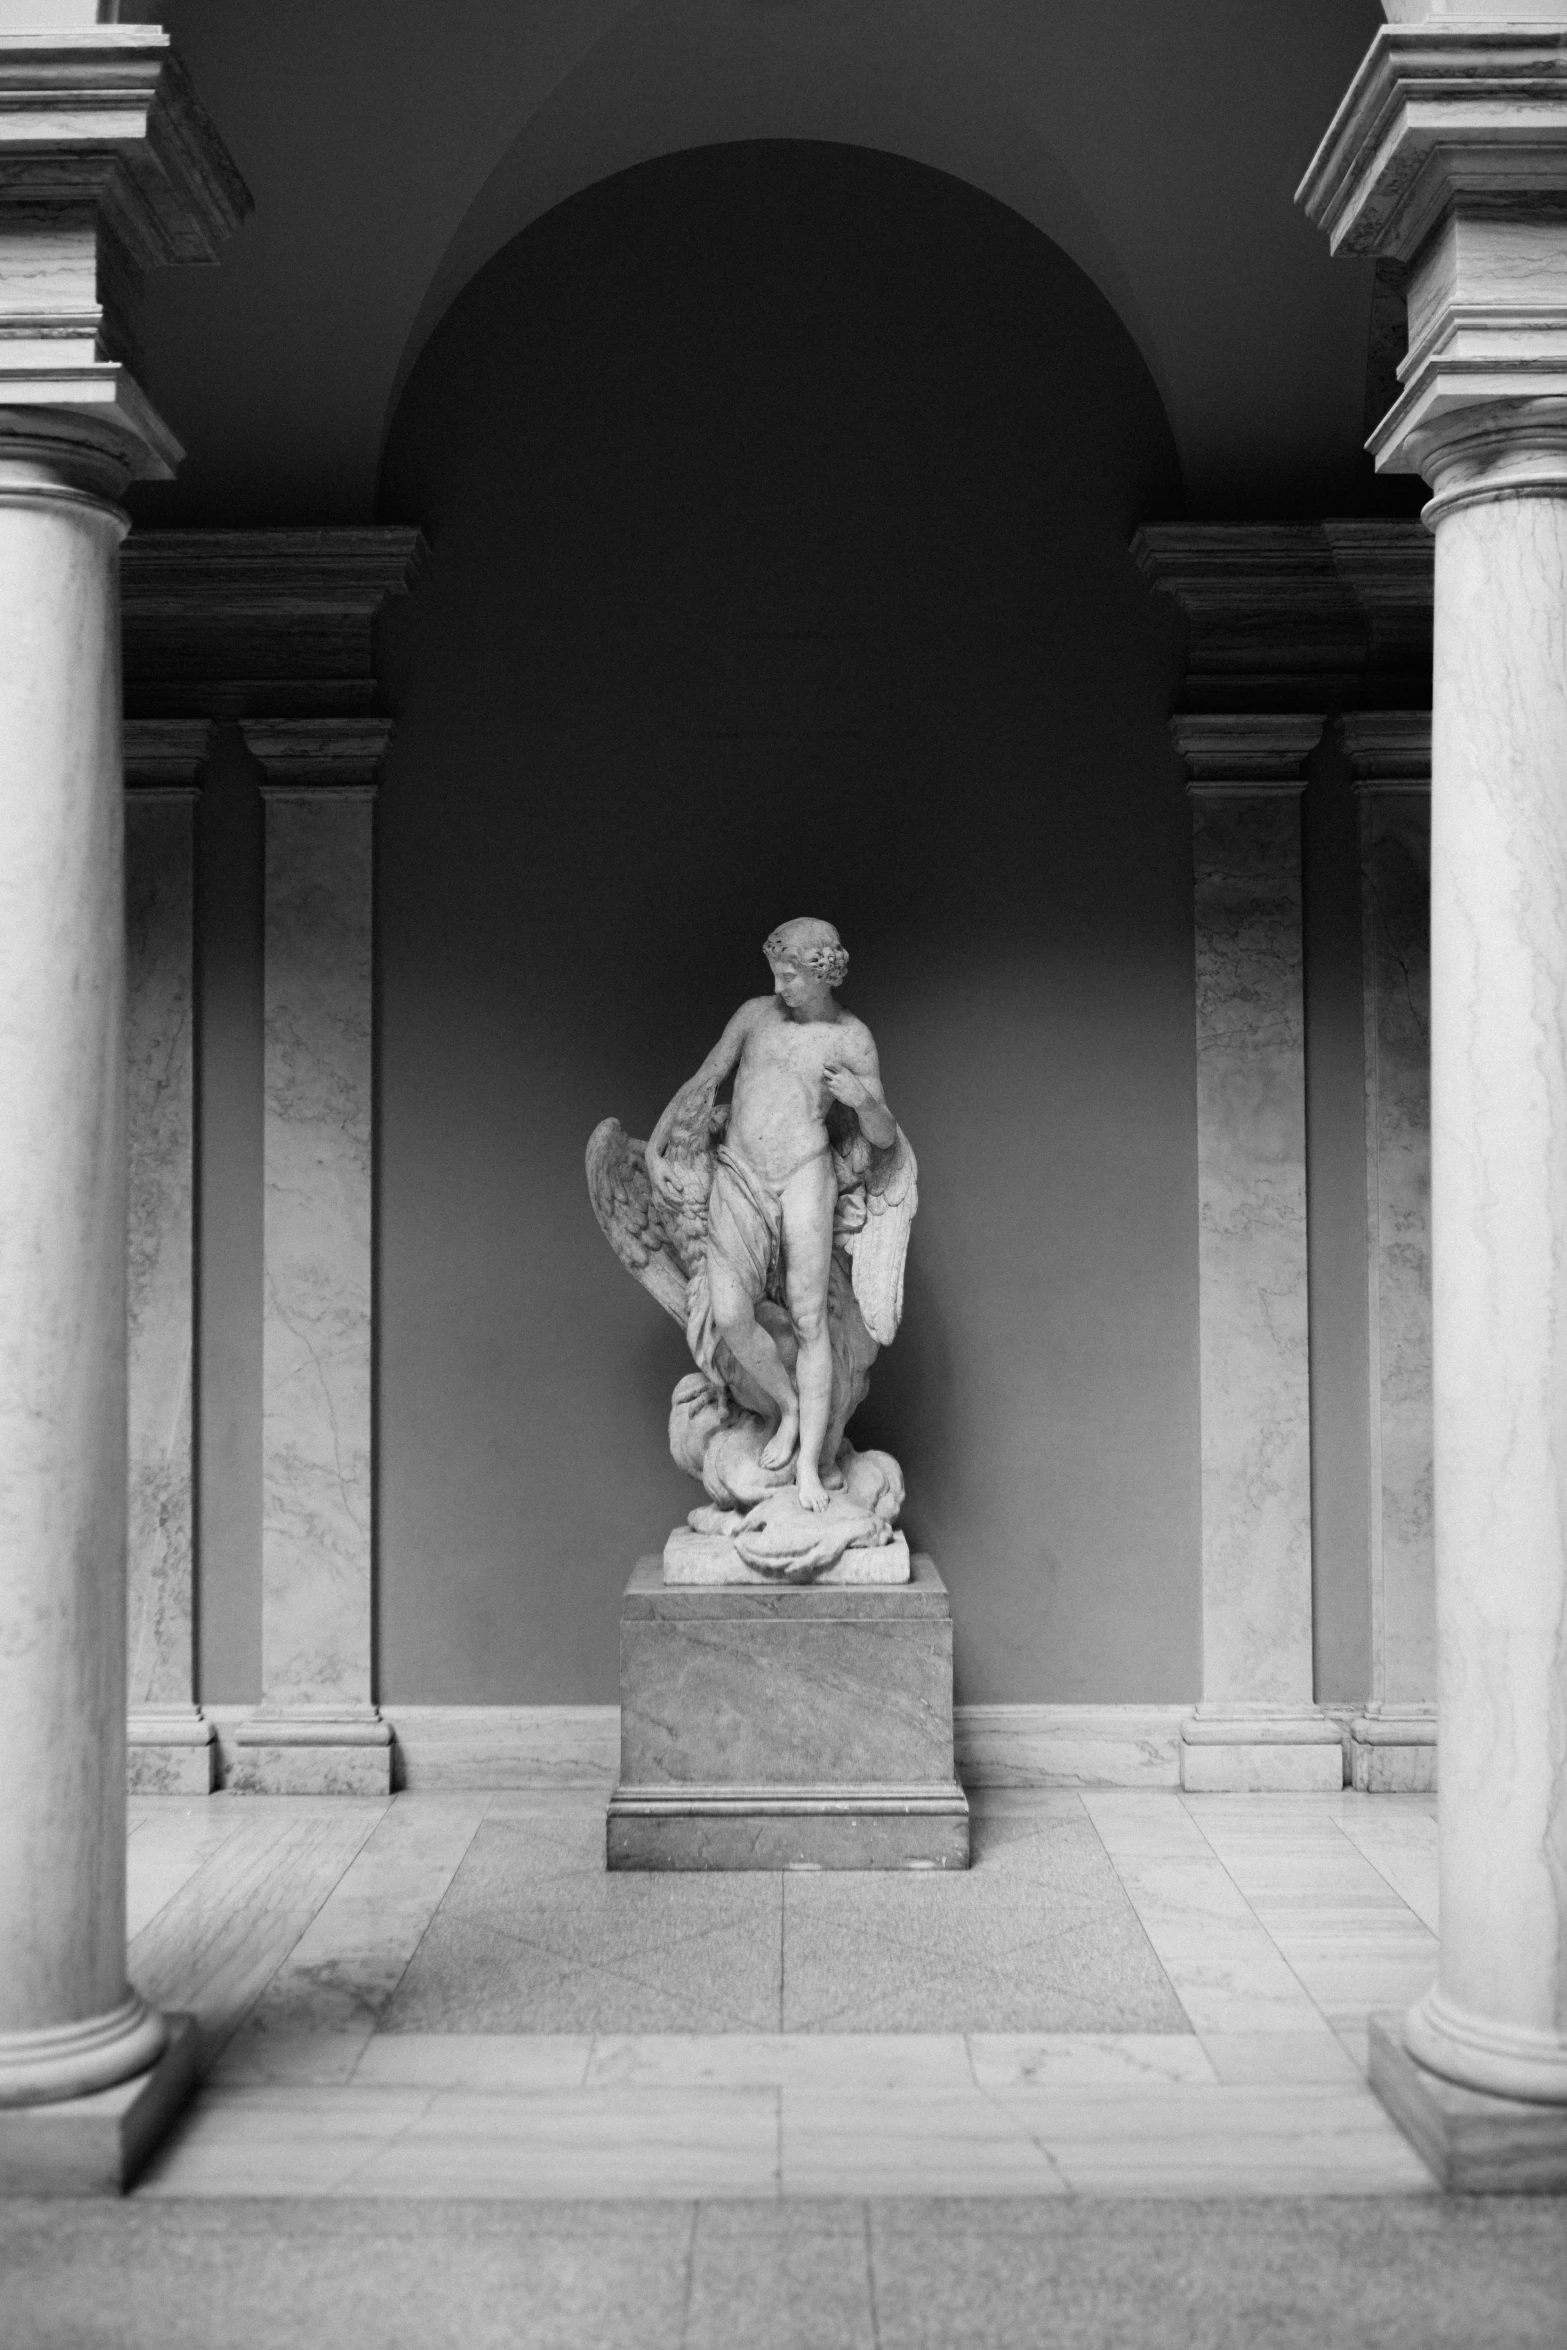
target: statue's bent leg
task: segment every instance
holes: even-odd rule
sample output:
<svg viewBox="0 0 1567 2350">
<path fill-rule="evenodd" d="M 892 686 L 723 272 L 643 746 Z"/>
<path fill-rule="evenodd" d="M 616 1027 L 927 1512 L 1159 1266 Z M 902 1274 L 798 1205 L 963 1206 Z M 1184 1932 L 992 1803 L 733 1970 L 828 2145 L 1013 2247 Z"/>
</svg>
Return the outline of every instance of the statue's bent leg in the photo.
<svg viewBox="0 0 1567 2350">
<path fill-rule="evenodd" d="M 833 1366 L 827 1316 L 827 1303 L 837 1186 L 831 1158 L 825 1153 L 795 1173 L 781 1191 L 786 1298 L 799 1345 L 795 1369 L 800 1411 L 799 1458 L 796 1480 L 800 1501 L 809 1509 L 824 1510 L 829 1500 L 821 1482 L 821 1455 L 827 1435 L 832 1396 Z"/>
<path fill-rule="evenodd" d="M 731 1352 L 779 1409 L 780 1426 L 763 1455 L 764 1466 L 784 1466 L 793 1451 L 799 1427 L 799 1407 L 795 1386 L 769 1332 L 756 1320 L 754 1298 L 733 1265 L 710 1249 L 708 1263 L 709 1295 L 715 1325 Z M 776 1461 L 769 1457 L 782 1442 L 784 1448 Z"/>
</svg>

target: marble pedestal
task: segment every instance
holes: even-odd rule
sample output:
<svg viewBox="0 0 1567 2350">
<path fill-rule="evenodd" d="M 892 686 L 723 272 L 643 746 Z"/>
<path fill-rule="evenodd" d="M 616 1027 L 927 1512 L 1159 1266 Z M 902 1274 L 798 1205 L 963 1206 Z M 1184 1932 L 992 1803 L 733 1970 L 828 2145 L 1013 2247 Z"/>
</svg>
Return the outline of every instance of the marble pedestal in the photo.
<svg viewBox="0 0 1567 2350">
<path fill-rule="evenodd" d="M 658 1557 L 640 1560 L 627 1587 L 621 1614 L 621 1776 L 607 1812 L 607 1858 L 610 1869 L 964 1868 L 969 1860 L 968 1804 L 954 1770 L 951 1607 L 946 1588 L 929 1558 L 916 1555 L 909 1583 L 891 1587 L 741 1585 L 666 1587 Z"/>
</svg>

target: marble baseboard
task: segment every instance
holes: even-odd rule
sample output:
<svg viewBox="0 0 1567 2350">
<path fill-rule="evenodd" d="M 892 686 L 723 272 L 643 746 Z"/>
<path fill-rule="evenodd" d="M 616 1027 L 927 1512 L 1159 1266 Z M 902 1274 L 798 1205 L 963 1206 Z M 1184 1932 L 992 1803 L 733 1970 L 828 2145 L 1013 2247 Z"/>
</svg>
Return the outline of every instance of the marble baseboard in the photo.
<svg viewBox="0 0 1567 2350">
<path fill-rule="evenodd" d="M 1507 2194 L 1567 2192 L 1567 2106 L 1532 2103 L 1489 2095 L 1447 2081 L 1416 2062 L 1404 2047 L 1396 2022 L 1372 2019 L 1369 2037 L 1369 2084 L 1447 2192 Z"/>
<path fill-rule="evenodd" d="M 1216 1712 L 1183 1720 L 1180 1730 L 1180 1785 L 1186 1792 L 1339 1792 L 1345 1783 L 1344 1752 L 1340 1725 L 1331 1715 L 1303 1711 L 1299 1716 Z"/>
<path fill-rule="evenodd" d="M 0 2109 L 0 2196 L 55 2198 L 114 2195 L 124 2192 L 158 2146 L 195 2085 L 198 2068 L 198 2033 L 191 2015 L 168 2016 L 169 2037 L 156 2064 L 139 2076 L 88 2096 L 41 2105 Z"/>
<path fill-rule="evenodd" d="M 387 1795 L 393 1787 L 394 1751 L 391 1726 L 375 1715 L 323 1720 L 302 1712 L 296 1715 L 254 1714 L 239 1726 L 227 1782 L 231 1792 L 270 1795 Z"/>
<path fill-rule="evenodd" d="M 1437 1786 L 1437 1743 L 1435 1718 L 1400 1718 L 1389 1716 L 1357 1717 L 1350 1728 L 1348 1752 L 1351 1785 L 1361 1793 L 1433 1793 Z"/>
<path fill-rule="evenodd" d="M 599 1788 L 607 1794 L 617 1783 L 620 1716 L 616 1705 L 389 1705 L 381 1712 L 392 1733 L 394 1786 L 410 1792 L 519 1790 L 541 1787 Z M 1190 1705 L 1121 1704 L 954 1705 L 956 1775 L 967 1788 L 1179 1788 L 1182 1783 L 1182 1721 L 1190 1718 Z M 202 1709 L 213 1734 L 217 1785 L 231 1786 L 243 1732 L 253 1749 L 252 1707 L 216 1703 Z M 194 1792 L 184 1787 L 141 1785 L 139 1793 Z M 1345 1709 L 1342 1727 L 1347 1736 L 1354 1709 Z"/>
<path fill-rule="evenodd" d="M 163 1716 L 149 1711 L 134 1712 L 128 1721 L 127 1792 L 136 1795 L 207 1795 L 214 1791 L 219 1775 L 219 1756 L 215 1728 L 193 1708 Z"/>
<path fill-rule="evenodd" d="M 947 1790 L 880 1788 L 793 1790 L 690 1787 L 677 1794 L 620 1786 L 612 1796 L 607 1814 L 607 1865 L 612 1869 L 697 1870 L 804 1870 L 965 1869 L 969 1862 L 969 1807 L 955 1780 Z"/>
<path fill-rule="evenodd" d="M 1181 1705 L 980 1704 L 955 1706 L 955 1741 L 959 1777 L 971 1787 L 1154 1787 L 1174 1789 L 1180 1785 L 1180 1724 L 1190 1709 Z"/>
</svg>

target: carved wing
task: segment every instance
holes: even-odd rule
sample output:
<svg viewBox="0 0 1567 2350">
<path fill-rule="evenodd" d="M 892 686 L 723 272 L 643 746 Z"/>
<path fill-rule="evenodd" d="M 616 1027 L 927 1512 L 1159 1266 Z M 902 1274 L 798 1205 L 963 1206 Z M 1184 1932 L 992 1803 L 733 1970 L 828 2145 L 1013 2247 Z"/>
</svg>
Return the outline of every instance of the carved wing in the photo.
<svg viewBox="0 0 1567 2350">
<path fill-rule="evenodd" d="M 890 1149 L 875 1153 L 865 1181 L 865 1222 L 853 1241 L 852 1286 L 867 1329 L 879 1345 L 890 1344 L 896 1335 L 902 1315 L 905 1264 L 910 1232 L 918 1204 L 917 1161 L 900 1127 Z"/>
<path fill-rule="evenodd" d="M 617 1119 L 607 1118 L 596 1127 L 586 1148 L 587 1184 L 597 1221 L 621 1262 L 683 1328 L 686 1322 L 688 1268 L 681 1249 L 680 1220 L 655 1192 L 646 1166 L 644 1141 L 629 1137 Z"/>
</svg>

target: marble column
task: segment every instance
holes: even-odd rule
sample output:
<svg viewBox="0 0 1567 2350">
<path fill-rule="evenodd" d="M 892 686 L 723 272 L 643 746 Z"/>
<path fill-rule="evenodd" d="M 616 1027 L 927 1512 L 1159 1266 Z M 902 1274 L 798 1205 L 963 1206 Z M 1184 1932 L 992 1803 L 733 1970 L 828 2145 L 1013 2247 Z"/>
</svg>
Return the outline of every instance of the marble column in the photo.
<svg viewBox="0 0 1567 2350">
<path fill-rule="evenodd" d="M 266 768 L 263 1450 L 263 1694 L 260 1709 L 238 1728 L 233 1787 L 256 1792 L 385 1792 L 391 1783 L 391 1735 L 373 1697 L 372 1221 L 373 1051 L 373 777 L 390 729 L 385 720 L 246 721 L 246 742 Z"/>
<path fill-rule="evenodd" d="M 1545 2182 L 1567 2183 L 1558 2112 L 1531 2134 L 1530 2104 L 1567 2104 L 1567 791 L 1567 59 L 1567 7 L 1536 7 L 1555 24 L 1390 24 L 1377 37 L 1307 174 L 1300 197 L 1339 250 L 1390 255 L 1410 265 L 1410 345 L 1400 398 L 1371 439 L 1379 467 L 1425 474 L 1436 545 L 1432 779 L 1432 1218 L 1441 1935 L 1439 1981 L 1381 2053 L 1378 2081 L 1393 2107 L 1451 2152 L 1461 2118 L 1444 2080 L 1493 2096 L 1486 2126 Z"/>
<path fill-rule="evenodd" d="M 128 721 L 125 727 L 126 833 L 128 1161 L 128 1605 L 129 1785 L 134 1792 L 206 1794 L 212 1789 L 216 1754 L 213 1729 L 195 1701 L 194 1432 L 195 1033 L 193 832 L 198 776 L 212 728 L 204 720 Z"/>
<path fill-rule="evenodd" d="M 1188 769 L 1193 808 L 1199 1214 L 1203 1699 L 1182 1730 L 1182 1784 L 1193 1789 L 1325 1789 L 1342 1785 L 1342 1744 L 1336 1724 L 1313 1709 L 1310 1452 L 1300 811 L 1304 763 L 1323 731 L 1320 715 L 1177 716 L 1171 732 Z"/>
<path fill-rule="evenodd" d="M 1351 1730 L 1352 1783 L 1366 1792 L 1427 1791 L 1436 1785 L 1436 1654 L 1432 1495 L 1430 1172 L 1430 717 L 1419 711 L 1346 715 L 1341 730 L 1360 806 L 1367 1200 L 1370 1661 L 1370 1697 Z"/>
<path fill-rule="evenodd" d="M 65 27 L 46 35 L 0 33 L 0 694 L 0 1604 L 0 2108 L 77 2098 L 146 2074 L 155 2099 L 169 2030 L 126 1983 L 124 1906 L 126 1441 L 126 977 L 117 550 L 126 522 L 118 501 L 129 478 L 168 474 L 179 452 L 119 356 L 135 339 L 126 315 L 141 270 L 169 260 L 212 259 L 249 200 L 156 27 Z M 64 2114 L 50 2133 L 0 2115 L 4 2129 L 32 2128 L 39 2191 L 47 2191 L 74 2123 Z"/>
</svg>

